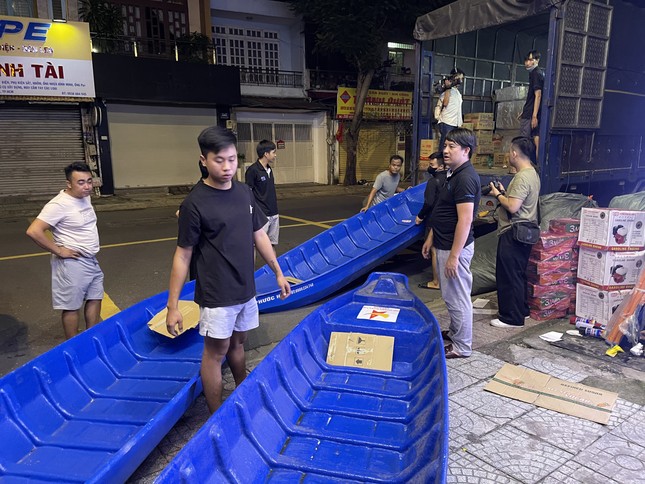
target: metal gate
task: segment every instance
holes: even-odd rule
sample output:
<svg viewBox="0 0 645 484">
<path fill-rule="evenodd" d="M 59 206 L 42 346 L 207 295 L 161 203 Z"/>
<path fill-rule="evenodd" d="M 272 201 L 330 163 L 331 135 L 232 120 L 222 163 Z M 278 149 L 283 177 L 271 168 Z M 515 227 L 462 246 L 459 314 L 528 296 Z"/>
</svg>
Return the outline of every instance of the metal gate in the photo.
<svg viewBox="0 0 645 484">
<path fill-rule="evenodd" d="M 73 162 L 86 162 L 82 132 L 82 123 L 79 105 L 65 106 L 57 106 L 39 105 L 41 106 L 7 107 L 0 107 L 0 196 L 29 195 L 47 195 L 54 194 L 65 187 L 64 167 Z"/>
</svg>

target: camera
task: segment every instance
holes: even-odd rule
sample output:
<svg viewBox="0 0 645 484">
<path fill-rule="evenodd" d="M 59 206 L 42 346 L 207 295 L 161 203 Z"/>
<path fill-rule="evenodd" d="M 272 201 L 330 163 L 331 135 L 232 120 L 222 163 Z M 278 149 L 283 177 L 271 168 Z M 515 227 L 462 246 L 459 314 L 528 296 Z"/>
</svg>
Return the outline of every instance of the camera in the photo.
<svg viewBox="0 0 645 484">
<path fill-rule="evenodd" d="M 481 186 L 481 194 L 482 196 L 486 196 L 490 193 L 492 189 L 491 190 L 490 184 L 486 184 Z M 492 181 L 492 182 L 494 186 L 497 190 L 501 190 L 501 181 L 498 177 L 494 177 Z"/>
<path fill-rule="evenodd" d="M 434 83 L 433 87 L 436 94 L 440 94 L 452 87 L 456 87 L 462 83 L 464 77 L 464 73 L 459 69 L 453 69 L 450 75 L 443 75 L 439 81 Z"/>
</svg>

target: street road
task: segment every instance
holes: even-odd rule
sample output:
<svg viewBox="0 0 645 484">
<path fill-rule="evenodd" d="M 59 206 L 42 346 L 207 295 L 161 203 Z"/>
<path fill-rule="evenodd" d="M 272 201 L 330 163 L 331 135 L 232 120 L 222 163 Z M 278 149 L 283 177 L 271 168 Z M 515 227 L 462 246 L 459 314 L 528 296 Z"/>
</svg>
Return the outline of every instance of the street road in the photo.
<svg viewBox="0 0 645 484">
<path fill-rule="evenodd" d="M 59 312 L 53 310 L 51 306 L 49 257 L 24 234 L 30 222 L 29 218 L 0 219 L 0 228 L 3 234 L 0 245 L 0 376 L 5 374 L 63 341 Z M 105 274 L 105 290 L 108 297 L 104 303 L 104 315 L 108 315 L 167 289 L 172 256 L 176 241 L 177 221 L 173 207 L 97 213 L 102 249 L 97 257 Z M 281 227 L 279 254 L 291 249 L 331 226 L 357 213 L 361 205 L 363 195 L 343 195 L 339 196 L 305 196 L 299 199 L 280 200 Z M 256 265 L 262 265 L 259 257 Z"/>
</svg>

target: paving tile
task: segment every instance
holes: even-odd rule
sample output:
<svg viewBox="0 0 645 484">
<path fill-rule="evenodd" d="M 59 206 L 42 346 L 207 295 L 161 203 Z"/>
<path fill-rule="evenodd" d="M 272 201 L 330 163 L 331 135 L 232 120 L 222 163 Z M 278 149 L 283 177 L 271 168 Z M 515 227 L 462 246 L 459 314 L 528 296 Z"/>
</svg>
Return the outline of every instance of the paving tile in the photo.
<svg viewBox="0 0 645 484">
<path fill-rule="evenodd" d="M 504 366 L 505 362 L 491 356 L 476 351 L 475 350 L 469 358 L 448 360 L 447 366 L 455 368 L 462 372 L 467 374 L 479 380 L 491 377 L 494 375 Z"/>
<path fill-rule="evenodd" d="M 645 474 L 645 448 L 622 438 L 610 434 L 606 434 L 574 458 L 576 462 L 588 467 L 598 473 L 624 484 L 630 484 L 643 483 Z"/>
<path fill-rule="evenodd" d="M 607 425 L 608 428 L 613 429 L 621 425 L 633 415 L 645 407 L 638 404 L 634 403 L 618 398 Z"/>
<path fill-rule="evenodd" d="M 449 440 L 450 449 L 458 449 L 475 442 L 479 442 L 482 436 L 496 428 L 497 424 L 479 415 L 452 401 L 449 401 L 449 429 L 450 433 Z"/>
<path fill-rule="evenodd" d="M 527 361 L 522 363 L 522 366 L 550 375 L 563 380 L 578 383 L 590 376 L 588 373 L 574 370 L 563 364 L 559 364 L 551 359 L 547 359 L 539 357 L 534 357 Z"/>
<path fill-rule="evenodd" d="M 137 469 L 127 482 L 137 483 L 150 482 L 146 480 L 159 474 L 165 467 L 168 463 L 167 459 L 160 451 L 158 447 L 152 451 L 144 461 Z"/>
<path fill-rule="evenodd" d="M 545 478 L 540 484 L 619 484 L 617 481 L 598 474 L 593 470 L 578 463 L 570 461 Z"/>
<path fill-rule="evenodd" d="M 607 428 L 600 424 L 576 417 L 541 408 L 537 408 L 512 421 L 510 425 L 534 436 L 561 449 L 575 454 L 589 445 L 608 432 Z"/>
<path fill-rule="evenodd" d="M 448 393 L 452 394 L 478 382 L 477 379 L 458 370 L 447 365 L 448 387 Z"/>
<path fill-rule="evenodd" d="M 449 399 L 485 418 L 492 421 L 498 425 L 502 425 L 536 408 L 534 405 L 522 402 L 505 397 L 483 390 L 486 382 L 481 382 L 449 396 Z"/>
<path fill-rule="evenodd" d="M 471 484 L 494 484 L 518 484 L 520 481 L 515 480 L 496 469 L 468 452 L 462 451 L 457 451 L 450 454 L 448 472 L 446 483 L 451 483 L 460 484 L 464 483 Z"/>
<path fill-rule="evenodd" d="M 524 483 L 529 484 L 536 483 L 563 465 L 572 458 L 573 454 L 562 450 L 543 441 L 529 434 L 520 431 L 510 426 L 504 426 L 485 435 L 479 443 L 473 443 L 468 446 L 468 451 L 482 460 L 486 462 L 505 475 L 512 476 Z"/>
<path fill-rule="evenodd" d="M 616 429 L 611 432 L 611 434 L 625 439 L 642 447 L 645 447 L 645 409 L 642 409 L 626 418 L 623 423 L 619 425 Z"/>
</svg>

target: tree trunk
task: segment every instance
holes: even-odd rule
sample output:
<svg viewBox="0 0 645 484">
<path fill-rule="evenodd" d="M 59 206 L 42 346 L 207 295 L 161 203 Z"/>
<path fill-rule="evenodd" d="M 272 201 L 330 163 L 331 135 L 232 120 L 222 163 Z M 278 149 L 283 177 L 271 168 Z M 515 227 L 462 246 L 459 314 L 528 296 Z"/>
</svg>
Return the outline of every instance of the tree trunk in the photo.
<svg viewBox="0 0 645 484">
<path fill-rule="evenodd" d="M 357 184 L 356 175 L 357 151 L 361 126 L 363 118 L 363 111 L 367 95 L 374 73 L 374 68 L 366 72 L 359 72 L 357 82 L 355 108 L 355 112 L 349 128 L 347 131 L 347 157 L 344 184 L 345 186 Z"/>
</svg>

